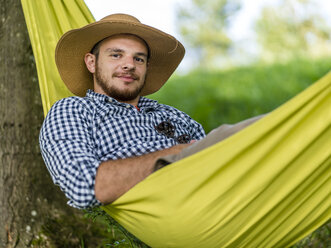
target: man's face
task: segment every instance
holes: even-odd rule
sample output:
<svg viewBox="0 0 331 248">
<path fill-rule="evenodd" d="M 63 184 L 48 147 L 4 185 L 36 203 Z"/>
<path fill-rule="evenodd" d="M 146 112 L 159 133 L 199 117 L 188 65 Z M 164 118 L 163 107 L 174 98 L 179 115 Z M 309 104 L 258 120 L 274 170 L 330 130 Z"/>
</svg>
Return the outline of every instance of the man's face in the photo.
<svg viewBox="0 0 331 248">
<path fill-rule="evenodd" d="M 130 103 L 139 101 L 140 92 L 144 86 L 147 67 L 147 62 L 148 50 L 144 42 L 136 36 L 130 35 L 116 35 L 102 41 L 99 52 L 99 55 L 95 64 L 94 83 L 94 91 L 98 93 L 104 94 L 114 98 L 119 101 Z"/>
</svg>

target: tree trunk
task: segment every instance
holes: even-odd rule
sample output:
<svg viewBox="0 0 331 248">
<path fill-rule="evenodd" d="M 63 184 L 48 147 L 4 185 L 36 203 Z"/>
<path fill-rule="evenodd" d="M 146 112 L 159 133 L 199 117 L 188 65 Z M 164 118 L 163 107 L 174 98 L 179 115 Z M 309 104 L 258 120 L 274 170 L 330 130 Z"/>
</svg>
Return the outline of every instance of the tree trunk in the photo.
<svg viewBox="0 0 331 248">
<path fill-rule="evenodd" d="M 61 231 L 65 220 L 77 223 L 76 219 L 72 221 L 72 216 L 82 215 L 82 213 L 68 207 L 63 194 L 58 187 L 54 186 L 40 154 L 38 139 L 40 129 L 43 119 L 43 115 L 37 77 L 34 59 L 22 10 L 20 0 L 0 0 L 0 136 L 0 237 L 0 247 L 30 247 L 35 243 L 40 247 L 62 247 L 51 242 L 49 237 Z M 72 230 L 65 230 L 67 234 L 72 236 Z M 72 243 L 66 247 L 79 247 Z M 76 239 L 76 243 L 82 242 Z"/>
</svg>

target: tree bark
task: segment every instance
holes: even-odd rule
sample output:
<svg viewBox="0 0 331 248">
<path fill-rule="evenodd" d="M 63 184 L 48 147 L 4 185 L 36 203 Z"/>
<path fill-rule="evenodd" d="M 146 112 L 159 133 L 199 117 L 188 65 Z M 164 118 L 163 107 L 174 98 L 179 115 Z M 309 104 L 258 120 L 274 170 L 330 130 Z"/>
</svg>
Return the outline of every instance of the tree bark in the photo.
<svg viewBox="0 0 331 248">
<path fill-rule="evenodd" d="M 0 0 L 0 122 L 0 239 L 0 247 L 29 247 L 33 240 L 40 239 L 40 234 L 48 221 L 62 215 L 72 215 L 75 211 L 67 206 L 62 192 L 53 184 L 44 164 L 40 154 L 38 138 L 40 129 L 43 119 L 43 114 L 34 59 L 22 10 L 20 0 Z"/>
</svg>

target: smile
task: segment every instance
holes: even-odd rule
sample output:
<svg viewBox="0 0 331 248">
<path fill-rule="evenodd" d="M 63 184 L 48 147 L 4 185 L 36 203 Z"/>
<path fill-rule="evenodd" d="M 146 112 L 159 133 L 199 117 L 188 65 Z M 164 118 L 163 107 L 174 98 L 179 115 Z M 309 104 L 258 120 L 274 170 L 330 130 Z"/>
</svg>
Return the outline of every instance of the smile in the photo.
<svg viewBox="0 0 331 248">
<path fill-rule="evenodd" d="M 139 79 L 138 78 L 138 77 L 133 75 L 123 74 L 119 74 L 121 75 L 116 75 L 116 77 L 126 82 L 132 82 Z"/>
</svg>

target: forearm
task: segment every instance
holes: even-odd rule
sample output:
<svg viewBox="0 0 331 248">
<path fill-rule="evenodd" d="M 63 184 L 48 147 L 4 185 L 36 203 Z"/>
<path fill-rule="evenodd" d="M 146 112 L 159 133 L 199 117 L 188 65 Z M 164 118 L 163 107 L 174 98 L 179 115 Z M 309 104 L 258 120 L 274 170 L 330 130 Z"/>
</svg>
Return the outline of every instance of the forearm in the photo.
<svg viewBox="0 0 331 248">
<path fill-rule="evenodd" d="M 155 163 L 157 159 L 163 156 L 179 153 L 182 149 L 188 146 L 187 144 L 183 145 L 177 145 L 167 149 L 162 150 L 148 154 L 142 156 L 116 160 L 112 160 L 106 161 L 101 163 L 97 171 L 95 182 L 95 195 L 98 200 L 103 204 L 107 204 L 112 202 L 122 195 L 139 182 L 144 179 L 153 172 Z"/>
</svg>

